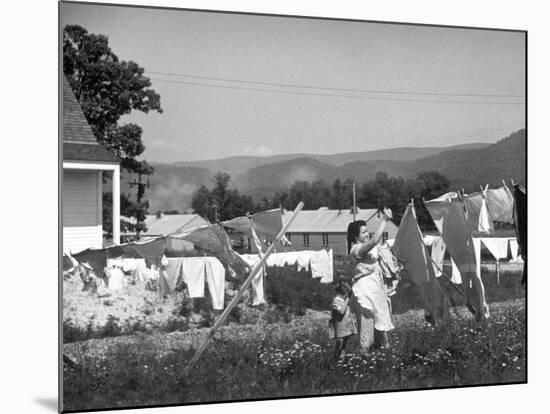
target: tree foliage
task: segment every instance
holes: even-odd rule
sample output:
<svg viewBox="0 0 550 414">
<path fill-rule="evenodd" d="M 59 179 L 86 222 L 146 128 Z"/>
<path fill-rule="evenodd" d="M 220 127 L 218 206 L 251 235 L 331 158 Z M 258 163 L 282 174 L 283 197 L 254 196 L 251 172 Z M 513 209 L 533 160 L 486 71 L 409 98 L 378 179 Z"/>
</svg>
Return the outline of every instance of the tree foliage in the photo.
<svg viewBox="0 0 550 414">
<path fill-rule="evenodd" d="M 144 75 L 144 69 L 134 62 L 119 59 L 111 49 L 106 36 L 89 33 L 85 28 L 77 25 L 66 25 L 63 31 L 63 71 L 98 142 L 110 150 L 121 159 L 121 167 L 129 172 L 139 174 L 153 174 L 153 168 L 144 160 L 136 159 L 146 150 L 141 138 L 143 129 L 138 125 L 133 123 L 119 124 L 120 118 L 136 110 L 146 113 L 153 110 L 161 113 L 160 96 L 151 87 L 151 80 Z M 149 204 L 143 198 L 143 187 L 142 192 L 137 198 L 138 202 L 127 201 L 121 203 L 121 215 L 135 217 L 139 222 L 143 220 Z M 111 212 L 111 205 L 104 203 L 104 212 Z M 106 229 L 110 227 L 104 222 Z"/>
<path fill-rule="evenodd" d="M 435 228 L 429 214 L 423 204 L 423 199 L 431 199 L 449 191 L 449 180 L 444 176 L 436 172 L 423 172 L 414 179 L 406 180 L 400 177 L 390 177 L 386 172 L 377 172 L 374 179 L 361 184 L 356 184 L 356 197 L 358 206 L 362 208 L 377 208 L 385 206 L 391 208 L 394 214 L 394 222 L 399 223 L 408 203 L 413 199 L 417 212 L 417 216 L 420 226 L 425 230 L 431 230 Z M 264 198 L 257 207 L 258 211 L 281 206 L 287 209 L 294 209 L 299 202 L 303 201 L 306 209 L 317 209 L 321 207 L 327 207 L 331 209 L 350 209 L 353 204 L 353 181 L 348 179 L 343 182 L 337 178 L 331 185 L 325 184 L 322 180 L 311 183 L 304 181 L 297 181 L 289 189 L 276 192 L 271 199 Z"/>
<path fill-rule="evenodd" d="M 217 172 L 212 179 L 213 187 L 211 190 L 204 186 L 199 187 L 193 196 L 191 205 L 195 212 L 205 218 L 212 222 L 222 221 L 231 219 L 235 217 L 242 216 L 255 211 L 256 207 L 253 202 L 252 198 L 246 195 L 241 195 L 237 189 L 231 189 L 229 185 L 231 178 L 227 173 Z"/>
</svg>

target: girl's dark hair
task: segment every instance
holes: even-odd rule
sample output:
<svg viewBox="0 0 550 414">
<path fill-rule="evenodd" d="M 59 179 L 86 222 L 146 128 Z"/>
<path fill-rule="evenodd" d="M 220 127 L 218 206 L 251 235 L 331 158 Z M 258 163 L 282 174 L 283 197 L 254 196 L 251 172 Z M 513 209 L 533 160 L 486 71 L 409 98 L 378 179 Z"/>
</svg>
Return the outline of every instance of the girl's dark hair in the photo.
<svg viewBox="0 0 550 414">
<path fill-rule="evenodd" d="M 343 278 L 338 281 L 338 282 L 334 289 L 335 289 L 335 292 L 339 294 L 346 295 L 352 290 L 351 286 L 347 280 Z"/>
<path fill-rule="evenodd" d="M 361 226 L 366 226 L 366 222 L 363 220 L 357 220 L 357 221 L 349 223 L 347 231 L 347 232 L 348 255 L 350 251 L 352 246 L 356 241 L 356 239 L 359 235 Z"/>
</svg>

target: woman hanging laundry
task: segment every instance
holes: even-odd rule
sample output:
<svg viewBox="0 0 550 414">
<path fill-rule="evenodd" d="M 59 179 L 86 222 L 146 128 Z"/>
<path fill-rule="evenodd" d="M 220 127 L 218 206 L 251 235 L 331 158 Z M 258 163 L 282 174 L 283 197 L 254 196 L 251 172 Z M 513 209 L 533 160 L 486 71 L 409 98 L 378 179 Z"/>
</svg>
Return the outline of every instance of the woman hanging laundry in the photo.
<svg viewBox="0 0 550 414">
<path fill-rule="evenodd" d="M 382 237 L 386 224 L 392 217 L 391 210 L 384 208 L 382 215 L 382 220 L 379 227 L 371 238 L 369 238 L 365 221 L 359 220 L 348 227 L 348 240 L 351 244 L 350 257 L 353 265 L 352 288 L 353 292 L 352 307 L 357 319 L 361 347 L 365 352 L 372 348 L 389 348 L 386 332 L 394 328 L 391 319 L 391 314 L 388 297 L 384 288 L 380 268 L 375 254 L 370 254 Z M 372 326 L 374 322 L 374 331 Z"/>
</svg>

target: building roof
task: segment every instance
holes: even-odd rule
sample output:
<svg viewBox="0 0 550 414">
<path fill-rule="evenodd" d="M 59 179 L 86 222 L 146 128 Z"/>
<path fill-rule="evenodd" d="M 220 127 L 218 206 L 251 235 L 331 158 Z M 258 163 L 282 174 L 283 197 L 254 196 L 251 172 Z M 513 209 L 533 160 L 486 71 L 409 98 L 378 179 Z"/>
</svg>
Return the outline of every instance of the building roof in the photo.
<svg viewBox="0 0 550 414">
<path fill-rule="evenodd" d="M 119 162 L 118 158 L 104 147 L 98 143 L 87 121 L 68 81 L 63 75 L 63 159 L 74 161 L 88 161 Z"/>
<path fill-rule="evenodd" d="M 331 210 L 324 208 L 317 210 L 304 210 L 300 211 L 287 230 L 288 233 L 346 233 L 349 223 L 353 221 L 353 216 L 351 209 Z M 377 209 L 358 209 L 356 216 L 356 220 L 368 220 L 367 225 L 368 231 L 375 231 L 378 227 L 381 220 L 376 214 Z M 390 231 L 397 230 L 397 226 L 390 221 L 386 227 L 386 231 Z M 285 223 L 291 217 L 291 212 L 287 212 L 282 216 Z"/>
<path fill-rule="evenodd" d="M 183 230 L 208 224 L 208 222 L 198 214 L 162 214 L 160 217 L 156 215 L 146 215 L 145 224 L 147 228 L 147 231 L 140 234 L 142 236 L 155 236 L 168 235 Z M 135 220 L 129 219 L 130 222 L 135 222 Z"/>
</svg>

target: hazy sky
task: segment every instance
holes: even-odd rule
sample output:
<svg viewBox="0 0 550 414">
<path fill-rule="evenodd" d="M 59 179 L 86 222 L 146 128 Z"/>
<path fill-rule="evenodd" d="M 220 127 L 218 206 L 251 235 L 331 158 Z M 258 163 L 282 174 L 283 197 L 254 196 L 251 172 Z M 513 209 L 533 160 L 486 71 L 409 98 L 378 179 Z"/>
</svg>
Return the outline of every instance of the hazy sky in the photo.
<svg viewBox="0 0 550 414">
<path fill-rule="evenodd" d="M 149 161 L 166 162 L 220 158 L 236 155 L 269 155 L 306 152 L 327 154 L 408 146 L 445 146 L 469 142 L 494 142 L 525 125 L 525 38 L 523 33 L 514 32 L 428 27 L 419 26 L 183 11 L 77 4 L 62 4 L 61 24 L 79 24 L 92 33 L 107 35 L 113 51 L 123 60 L 132 60 L 144 67 L 161 99 L 164 112 L 144 114 L 136 112 L 122 120 L 136 122 L 143 128 L 144 156 Z"/>
</svg>

